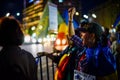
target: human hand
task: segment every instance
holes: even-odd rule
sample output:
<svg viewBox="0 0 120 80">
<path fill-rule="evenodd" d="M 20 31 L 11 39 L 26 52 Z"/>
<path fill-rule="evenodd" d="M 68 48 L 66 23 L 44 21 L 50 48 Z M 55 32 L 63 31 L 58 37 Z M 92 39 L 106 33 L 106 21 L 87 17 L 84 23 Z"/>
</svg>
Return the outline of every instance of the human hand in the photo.
<svg viewBox="0 0 120 80">
<path fill-rule="evenodd" d="M 75 7 L 72 7 L 68 9 L 69 19 L 69 20 L 73 20 L 73 17 L 76 11 Z"/>
</svg>

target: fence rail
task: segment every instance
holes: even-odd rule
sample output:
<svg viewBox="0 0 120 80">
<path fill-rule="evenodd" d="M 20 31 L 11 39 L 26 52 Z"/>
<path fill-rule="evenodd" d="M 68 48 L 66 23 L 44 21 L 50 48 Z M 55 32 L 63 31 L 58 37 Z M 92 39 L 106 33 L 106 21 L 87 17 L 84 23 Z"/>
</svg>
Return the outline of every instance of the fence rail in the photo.
<svg viewBox="0 0 120 80">
<path fill-rule="evenodd" d="M 53 62 L 50 58 L 44 55 L 46 52 L 40 52 L 38 53 L 37 54 L 36 61 L 38 65 L 38 80 L 54 80 L 54 75 L 57 65 L 57 64 Z M 46 54 L 50 54 L 52 53 L 48 53 Z"/>
</svg>

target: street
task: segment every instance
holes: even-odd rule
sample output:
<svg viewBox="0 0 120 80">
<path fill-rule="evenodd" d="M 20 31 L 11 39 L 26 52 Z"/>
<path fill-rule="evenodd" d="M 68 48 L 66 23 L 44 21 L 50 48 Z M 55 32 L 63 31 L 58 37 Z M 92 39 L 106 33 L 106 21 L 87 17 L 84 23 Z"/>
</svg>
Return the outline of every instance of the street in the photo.
<svg viewBox="0 0 120 80">
<path fill-rule="evenodd" d="M 46 52 L 51 53 L 53 48 L 53 45 L 51 43 L 47 42 L 45 43 L 43 44 L 45 45 L 41 44 L 24 44 L 20 46 L 21 48 L 29 52 L 35 57 L 36 57 L 38 52 L 44 52 L 42 51 Z M 42 73 L 43 79 L 42 80 L 48 80 L 48 76 L 49 76 L 49 80 L 53 80 L 53 75 L 55 75 L 50 73 L 54 73 L 52 71 L 53 68 L 52 65 L 51 61 L 52 62 L 49 58 L 47 60 L 45 56 L 42 56 L 41 59 L 42 69 Z M 40 74 L 41 75 L 40 71 L 41 73 L 40 68 L 40 61 L 38 64 L 38 80 L 41 80 L 41 78 Z M 47 68 L 46 65 L 47 67 L 47 62 L 48 64 L 48 69 Z M 3 47 L 0 47 L 0 51 L 2 48 Z M 54 70 L 55 72 L 56 67 Z M 55 65 L 54 65 L 55 67 L 57 66 Z M 48 70 L 48 72 L 46 71 Z M 48 74 L 50 75 L 47 75 Z"/>
<path fill-rule="evenodd" d="M 20 46 L 21 48 L 31 53 L 32 53 L 33 56 L 36 57 L 38 52 L 44 52 L 42 51 L 46 52 L 51 53 L 53 48 L 53 45 L 51 43 L 47 42 L 43 44 L 24 44 Z M 52 67 L 53 69 L 52 65 L 51 61 L 52 62 L 48 57 L 48 69 L 47 69 L 46 65 L 47 67 L 47 61 L 45 56 L 42 56 L 41 59 L 42 69 L 42 73 L 43 79 L 42 80 L 48 80 L 48 76 L 49 76 L 49 79 L 52 80 L 53 80 L 53 74 L 51 74 L 52 72 Z M 40 68 L 40 61 L 38 64 L 38 80 L 41 80 L 41 78 L 40 74 L 41 75 L 40 71 L 41 73 Z M 48 70 L 48 72 L 46 71 Z M 54 70 L 55 72 L 55 69 Z"/>
<path fill-rule="evenodd" d="M 31 53 L 32 53 L 34 57 L 36 57 L 38 52 L 44 52 L 42 51 L 46 52 L 51 53 L 53 48 L 53 45 L 49 42 L 47 42 L 43 44 L 24 44 L 20 46 L 22 49 L 26 50 Z"/>
</svg>

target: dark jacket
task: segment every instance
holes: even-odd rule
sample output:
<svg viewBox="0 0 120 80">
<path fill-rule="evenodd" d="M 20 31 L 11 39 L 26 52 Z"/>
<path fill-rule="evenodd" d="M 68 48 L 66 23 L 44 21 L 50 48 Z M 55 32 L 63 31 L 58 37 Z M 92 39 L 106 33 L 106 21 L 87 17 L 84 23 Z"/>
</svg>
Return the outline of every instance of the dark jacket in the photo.
<svg viewBox="0 0 120 80">
<path fill-rule="evenodd" d="M 21 49 L 20 47 L 16 46 L 11 46 L 7 47 L 4 47 L 0 52 L 0 80 L 37 80 L 37 66 L 35 62 L 35 60 L 31 53 L 30 53 L 26 51 Z"/>
</svg>

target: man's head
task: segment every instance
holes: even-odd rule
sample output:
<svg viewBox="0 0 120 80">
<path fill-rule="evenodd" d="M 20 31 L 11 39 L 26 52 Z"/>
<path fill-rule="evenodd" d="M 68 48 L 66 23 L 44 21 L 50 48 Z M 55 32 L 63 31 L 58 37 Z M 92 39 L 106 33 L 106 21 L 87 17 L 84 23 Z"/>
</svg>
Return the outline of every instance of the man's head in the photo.
<svg viewBox="0 0 120 80">
<path fill-rule="evenodd" d="M 2 17 L 4 18 L 0 18 L 0 44 L 1 46 L 16 45 L 21 45 L 23 43 L 24 37 L 24 36 L 20 28 L 21 26 L 19 22 L 19 20 L 18 22 L 15 18 L 11 17 Z"/>
<path fill-rule="evenodd" d="M 99 24 L 92 22 L 88 24 L 88 27 L 83 29 L 83 31 L 81 31 L 81 37 L 83 41 L 83 44 L 88 46 L 96 44 L 96 42 L 100 41 L 100 37 L 101 37 L 103 32 L 102 28 Z"/>
<path fill-rule="evenodd" d="M 88 20 L 84 19 L 80 21 L 80 27 L 83 28 L 87 27 L 88 23 L 89 23 Z"/>
</svg>

